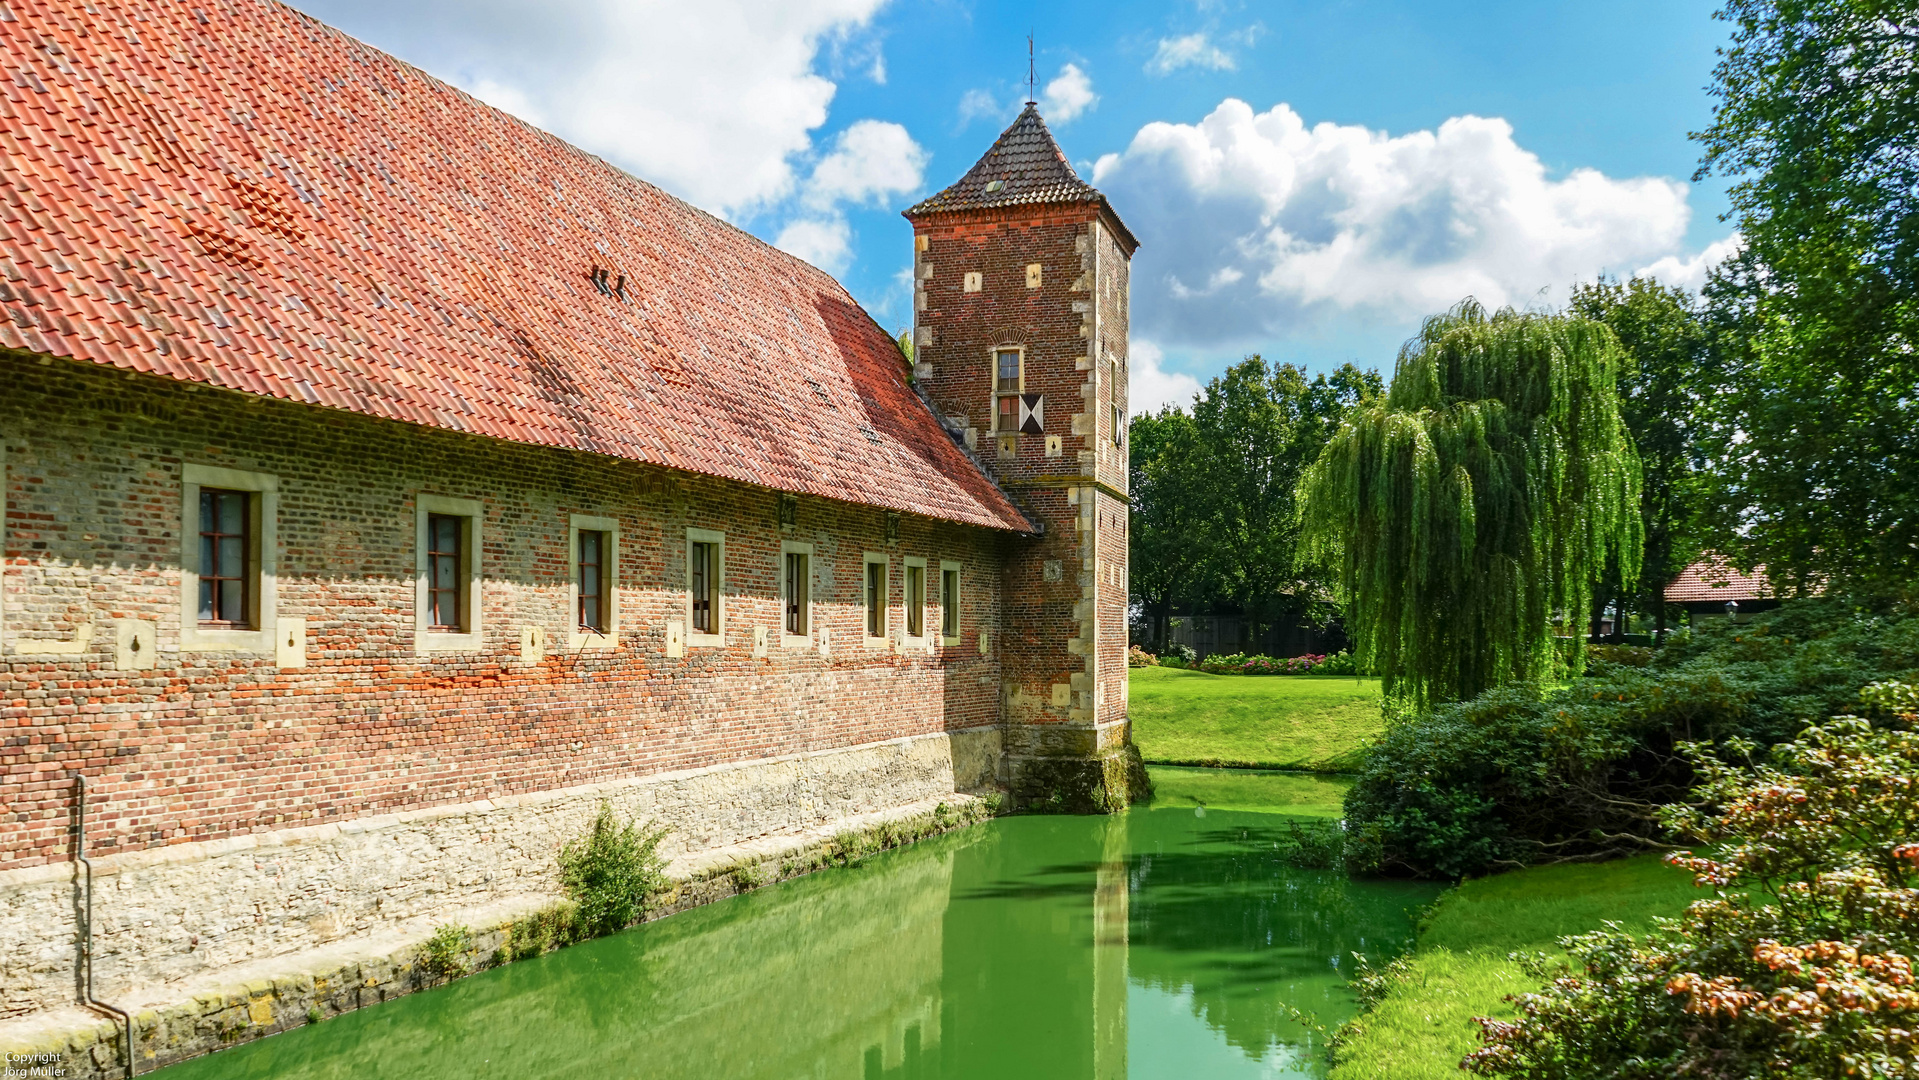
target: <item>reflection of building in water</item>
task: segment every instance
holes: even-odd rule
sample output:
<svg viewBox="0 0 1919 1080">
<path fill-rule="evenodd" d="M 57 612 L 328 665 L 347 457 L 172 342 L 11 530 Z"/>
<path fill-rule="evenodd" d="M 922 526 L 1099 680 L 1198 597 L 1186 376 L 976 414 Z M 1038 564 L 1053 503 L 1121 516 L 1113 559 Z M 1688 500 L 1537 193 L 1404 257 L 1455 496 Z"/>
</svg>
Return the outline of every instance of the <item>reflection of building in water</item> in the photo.
<svg viewBox="0 0 1919 1080">
<path fill-rule="evenodd" d="M 1123 1080 L 1127 1077 L 1129 896 L 1127 815 L 1119 815 L 1105 822 L 1102 852 L 1094 890 L 1094 947 L 1092 951 L 1094 970 L 1094 1080 Z"/>
<path fill-rule="evenodd" d="M 1052 819 L 1045 827 L 1089 832 L 1086 842 L 1050 844 L 1051 850 L 1099 852 L 1098 861 L 1038 868 L 1020 859 L 1020 844 L 977 843 L 955 855 L 954 881 L 983 885 L 1010 903 L 955 903 L 946 915 L 943 962 L 946 986 L 941 1027 L 943 1071 L 924 1075 L 951 1078 L 1032 1076 L 1076 1080 L 1123 1080 L 1127 1072 L 1128 896 L 1125 858 L 1127 814 L 1106 818 Z M 1028 838 L 1027 850 L 1047 846 Z"/>
<path fill-rule="evenodd" d="M 716 926 L 689 926 L 684 932 L 661 934 L 674 920 L 649 928 L 639 966 L 660 992 L 647 995 L 644 1033 L 632 1050 L 635 1076 L 758 1078 L 879 1076 L 916 1063 L 939 1046 L 943 921 L 950 892 L 954 852 L 930 847 L 890 857 L 884 871 L 837 873 L 824 889 L 804 881 L 742 901 L 740 914 Z"/>
</svg>

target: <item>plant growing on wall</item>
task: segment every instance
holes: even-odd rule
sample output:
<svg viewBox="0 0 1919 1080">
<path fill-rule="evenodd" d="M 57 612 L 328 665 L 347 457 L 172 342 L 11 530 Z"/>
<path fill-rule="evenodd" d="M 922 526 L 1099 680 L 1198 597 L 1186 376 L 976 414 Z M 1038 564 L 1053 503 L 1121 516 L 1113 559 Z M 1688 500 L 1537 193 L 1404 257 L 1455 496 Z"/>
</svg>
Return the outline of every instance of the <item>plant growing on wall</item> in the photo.
<svg viewBox="0 0 1919 1080">
<path fill-rule="evenodd" d="M 558 856 L 563 888 L 577 906 L 575 918 L 581 937 L 603 936 L 623 930 L 643 916 L 652 898 L 666 890 L 669 884 L 664 872 L 665 862 L 656 849 L 668 831 L 663 827 L 619 819 L 609 803 L 603 803 L 587 836 L 563 844 Z"/>
<path fill-rule="evenodd" d="M 1384 689 L 1417 705 L 1465 699 L 1501 683 L 1547 680 L 1563 662 L 1578 671 L 1583 659 L 1576 650 L 1562 659 L 1555 648 L 1555 619 L 1568 617 L 1581 630 L 1595 578 L 1614 556 L 1629 587 L 1636 575 L 1642 547 L 1640 460 L 1620 414 L 1616 383 L 1621 354 L 1610 330 L 1579 317 L 1486 309 L 1471 300 L 1426 321 L 1419 335 L 1402 349 L 1387 398 L 1356 408 L 1299 481 L 1301 558 L 1329 568 L 1346 609 L 1359 663 L 1381 674 Z"/>
</svg>

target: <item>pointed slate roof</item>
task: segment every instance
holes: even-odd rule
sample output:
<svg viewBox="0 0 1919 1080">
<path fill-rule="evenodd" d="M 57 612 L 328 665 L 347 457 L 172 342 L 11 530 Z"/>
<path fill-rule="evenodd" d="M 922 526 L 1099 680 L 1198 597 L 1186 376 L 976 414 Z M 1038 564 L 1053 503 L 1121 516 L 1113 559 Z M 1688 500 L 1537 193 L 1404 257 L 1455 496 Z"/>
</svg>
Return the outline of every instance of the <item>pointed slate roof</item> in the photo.
<svg viewBox="0 0 1919 1080">
<path fill-rule="evenodd" d="M 1079 177 L 1042 119 L 1035 103 L 1028 102 L 1024 110 L 959 181 L 903 212 L 910 219 L 932 214 L 1023 205 L 1084 203 L 1099 205 L 1118 222 L 1103 194 Z M 1122 222 L 1120 228 L 1131 242 L 1132 238 Z"/>
</svg>

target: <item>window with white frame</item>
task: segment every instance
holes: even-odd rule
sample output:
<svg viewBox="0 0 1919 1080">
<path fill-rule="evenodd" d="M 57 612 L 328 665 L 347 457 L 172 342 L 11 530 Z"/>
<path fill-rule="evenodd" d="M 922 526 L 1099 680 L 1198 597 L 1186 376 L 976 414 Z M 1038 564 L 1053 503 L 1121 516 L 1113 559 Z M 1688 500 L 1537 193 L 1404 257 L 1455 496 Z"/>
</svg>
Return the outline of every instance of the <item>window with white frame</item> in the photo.
<svg viewBox="0 0 1919 1080">
<path fill-rule="evenodd" d="M 575 514 L 570 516 L 568 529 L 570 598 L 574 622 L 569 641 L 570 649 L 616 647 L 619 635 L 619 592 L 620 532 L 616 518 Z"/>
<path fill-rule="evenodd" d="M 274 654 L 276 534 L 278 479 L 275 475 L 188 463 L 182 468 L 181 649 L 189 651 L 232 651 Z"/>
<path fill-rule="evenodd" d="M 482 645 L 481 569 L 480 565 L 482 504 L 476 500 L 421 494 L 416 497 L 416 652 L 477 651 Z"/>
<path fill-rule="evenodd" d="M 725 540 L 723 532 L 688 527 L 686 551 L 687 617 L 687 645 L 692 646 L 723 646 L 725 631 L 724 590 Z"/>
</svg>

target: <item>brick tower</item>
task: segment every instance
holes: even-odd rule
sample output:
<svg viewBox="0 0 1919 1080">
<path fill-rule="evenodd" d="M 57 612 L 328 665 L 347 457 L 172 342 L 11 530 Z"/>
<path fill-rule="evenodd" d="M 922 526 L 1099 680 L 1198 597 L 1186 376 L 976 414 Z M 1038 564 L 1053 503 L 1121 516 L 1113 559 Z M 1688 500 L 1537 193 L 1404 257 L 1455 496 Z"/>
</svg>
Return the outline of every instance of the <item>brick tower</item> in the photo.
<svg viewBox="0 0 1919 1080">
<path fill-rule="evenodd" d="M 1148 793 L 1127 717 L 1127 468 L 1126 429 L 1129 260 L 1138 243 L 1098 191 L 1080 180 L 1031 102 L 960 181 L 904 212 L 914 227 L 916 379 L 942 417 L 1044 531 L 1036 540 L 1021 540 L 1006 562 L 1000 654 L 1006 778 L 1017 804 L 1076 810 L 1114 810 Z"/>
</svg>

